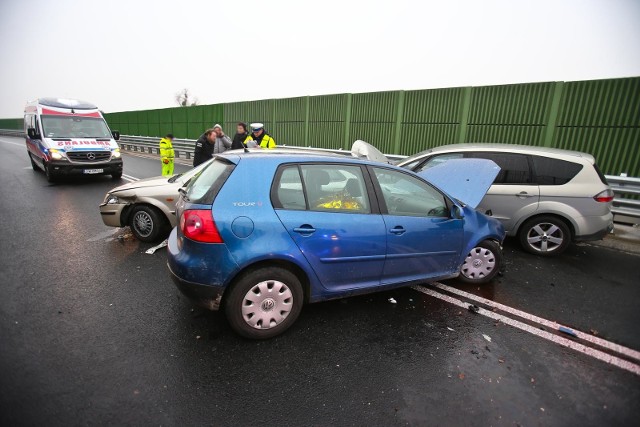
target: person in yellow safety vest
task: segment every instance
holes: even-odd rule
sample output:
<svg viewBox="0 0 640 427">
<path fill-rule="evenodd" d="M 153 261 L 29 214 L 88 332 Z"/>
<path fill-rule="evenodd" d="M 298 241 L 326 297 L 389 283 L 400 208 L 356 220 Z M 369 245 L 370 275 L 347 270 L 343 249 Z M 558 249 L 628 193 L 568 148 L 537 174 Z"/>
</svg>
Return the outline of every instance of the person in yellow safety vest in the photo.
<svg viewBox="0 0 640 427">
<path fill-rule="evenodd" d="M 273 137 L 267 134 L 264 129 L 264 125 L 261 123 L 253 123 L 250 125 L 252 132 L 252 140 L 255 141 L 256 145 L 262 148 L 267 149 L 272 149 L 276 148 L 276 143 Z"/>
<path fill-rule="evenodd" d="M 160 154 L 162 165 L 162 176 L 173 176 L 174 172 L 174 159 L 175 155 L 174 150 L 172 146 L 172 142 L 174 138 L 173 134 L 168 134 L 160 140 Z"/>
</svg>

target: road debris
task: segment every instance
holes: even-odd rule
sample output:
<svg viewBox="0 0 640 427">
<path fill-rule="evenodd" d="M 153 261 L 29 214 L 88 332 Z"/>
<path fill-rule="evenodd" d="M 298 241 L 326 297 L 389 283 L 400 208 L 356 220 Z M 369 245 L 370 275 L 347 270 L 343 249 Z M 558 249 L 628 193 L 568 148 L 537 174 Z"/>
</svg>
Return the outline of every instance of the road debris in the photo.
<svg viewBox="0 0 640 427">
<path fill-rule="evenodd" d="M 391 304 L 395 304 L 398 302 L 393 298 L 389 298 L 388 300 Z"/>
<path fill-rule="evenodd" d="M 447 327 L 448 330 L 454 332 L 452 331 L 456 331 L 455 330 L 449 327 Z"/>
<path fill-rule="evenodd" d="M 479 313 L 480 309 L 477 305 L 470 304 L 468 307 L 468 310 L 471 312 L 476 314 Z"/>
<path fill-rule="evenodd" d="M 493 342 L 492 341 L 491 337 L 485 334 L 482 335 L 485 340 L 489 342 Z"/>
<path fill-rule="evenodd" d="M 165 239 L 164 241 L 157 245 L 144 252 L 147 254 L 154 254 L 158 249 L 166 247 L 168 244 L 168 239 Z"/>
<path fill-rule="evenodd" d="M 571 336 L 577 338 L 577 334 L 571 329 L 563 326 L 561 326 L 557 329 L 561 332 Z"/>
</svg>

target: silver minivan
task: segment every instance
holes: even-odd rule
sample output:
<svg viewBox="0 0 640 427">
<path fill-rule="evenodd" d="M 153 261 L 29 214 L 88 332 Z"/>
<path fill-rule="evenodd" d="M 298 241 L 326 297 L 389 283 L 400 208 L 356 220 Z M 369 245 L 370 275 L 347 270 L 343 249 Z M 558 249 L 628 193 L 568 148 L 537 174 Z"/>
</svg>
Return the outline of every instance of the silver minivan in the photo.
<svg viewBox="0 0 640 427">
<path fill-rule="evenodd" d="M 451 159 L 478 158 L 493 160 L 502 169 L 477 209 L 498 219 L 502 222 L 508 235 L 518 237 L 524 249 L 532 253 L 545 256 L 557 255 L 565 250 L 571 241 L 581 241 L 600 240 L 613 229 L 613 216 L 611 212 L 613 193 L 596 164 L 594 157 L 587 153 L 531 146 L 500 144 L 479 144 L 472 143 L 441 146 L 424 151 L 402 160 L 399 165 L 418 172 Z"/>
</svg>

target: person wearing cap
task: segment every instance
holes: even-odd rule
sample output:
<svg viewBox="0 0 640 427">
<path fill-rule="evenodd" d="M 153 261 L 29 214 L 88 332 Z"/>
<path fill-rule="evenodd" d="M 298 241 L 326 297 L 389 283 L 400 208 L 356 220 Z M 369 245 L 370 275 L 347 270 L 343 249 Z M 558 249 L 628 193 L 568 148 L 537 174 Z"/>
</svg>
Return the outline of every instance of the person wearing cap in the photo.
<svg viewBox="0 0 640 427">
<path fill-rule="evenodd" d="M 174 172 L 174 160 L 175 154 L 174 150 L 172 146 L 172 142 L 174 138 L 173 134 L 170 133 L 160 140 L 159 145 L 160 154 L 162 165 L 162 176 L 173 176 Z"/>
<path fill-rule="evenodd" d="M 248 147 L 249 141 L 252 141 L 252 137 L 248 134 L 247 129 L 247 125 L 240 121 L 237 125 L 237 132 L 233 138 L 231 149 L 242 149 Z"/>
<path fill-rule="evenodd" d="M 253 141 L 260 147 L 266 149 L 272 149 L 276 148 L 276 143 L 273 137 L 266 133 L 264 127 L 263 123 L 251 123 L 252 134 L 251 136 Z"/>
</svg>

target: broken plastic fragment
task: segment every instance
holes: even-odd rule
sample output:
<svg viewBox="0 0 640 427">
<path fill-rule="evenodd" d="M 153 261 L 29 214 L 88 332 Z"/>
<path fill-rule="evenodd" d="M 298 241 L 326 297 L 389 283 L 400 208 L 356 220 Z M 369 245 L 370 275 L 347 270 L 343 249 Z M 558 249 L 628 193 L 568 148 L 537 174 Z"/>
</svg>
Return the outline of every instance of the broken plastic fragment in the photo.
<svg viewBox="0 0 640 427">
<path fill-rule="evenodd" d="M 153 254 L 159 249 L 167 246 L 168 244 L 168 239 L 165 239 L 164 241 L 157 245 L 144 252 L 147 254 Z"/>
<path fill-rule="evenodd" d="M 489 342 L 493 341 L 492 340 L 491 337 L 485 334 L 483 334 L 483 338 Z"/>
<path fill-rule="evenodd" d="M 389 298 L 388 301 L 393 304 L 395 304 L 398 302 L 393 298 Z"/>
<path fill-rule="evenodd" d="M 563 326 L 560 326 L 558 330 L 561 332 L 562 332 L 573 337 L 577 337 L 577 334 L 572 330 Z"/>
</svg>

